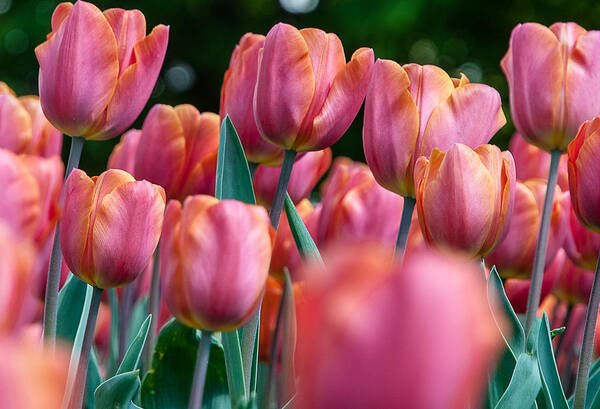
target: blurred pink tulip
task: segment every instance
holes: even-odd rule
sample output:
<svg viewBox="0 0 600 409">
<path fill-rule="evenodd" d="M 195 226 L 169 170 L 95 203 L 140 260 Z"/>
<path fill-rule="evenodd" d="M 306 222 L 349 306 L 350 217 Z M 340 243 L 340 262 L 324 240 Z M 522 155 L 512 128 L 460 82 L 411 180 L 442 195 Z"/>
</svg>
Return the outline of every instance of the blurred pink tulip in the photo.
<svg viewBox="0 0 600 409">
<path fill-rule="evenodd" d="M 170 27 L 158 25 L 147 36 L 145 16 L 138 10 L 108 9 L 103 12 L 94 5 L 83 1 L 78 1 L 74 4 L 61 2 L 56 8 L 52 17 L 52 31 L 45 42 L 38 46 L 35 51 L 40 66 L 39 85 L 42 109 L 50 122 L 67 135 L 96 140 L 110 139 L 124 132 L 138 116 L 149 98 L 159 74 L 166 52 Z"/>
<path fill-rule="evenodd" d="M 483 145 L 473 150 L 462 144 L 455 144 L 445 153 L 435 148 L 430 159 L 420 157 L 415 166 L 416 207 L 424 239 L 430 245 L 440 248 L 448 247 L 461 250 L 474 257 L 486 257 L 503 240 L 508 230 L 512 213 L 515 193 L 515 168 L 513 158 L 509 152 L 501 152 L 499 148 L 493 145 Z"/>
<path fill-rule="evenodd" d="M 575 23 L 556 23 L 548 27 L 535 23 L 518 24 L 512 31 L 508 51 L 500 63 L 508 81 L 512 119 L 516 128 L 527 141 L 546 151 L 559 150 L 564 151 L 569 143 L 575 136 L 580 125 L 586 120 L 600 114 L 600 101 L 595 97 L 600 91 L 600 31 L 587 31 Z"/>
<path fill-rule="evenodd" d="M 568 229 L 564 247 L 569 257 L 577 266 L 590 271 L 594 271 L 596 264 L 598 255 L 600 251 L 600 234 L 593 232 L 582 225 L 575 214 L 573 208 L 569 205 L 570 211 Z"/>
<path fill-rule="evenodd" d="M 510 277 L 523 279 L 531 276 L 541 220 L 542 209 L 547 185 L 543 179 L 530 179 L 524 182 L 517 182 L 515 186 L 515 198 L 513 211 L 507 234 L 504 239 L 491 254 L 486 257 L 486 262 L 497 267 L 499 274 L 504 278 Z M 562 246 L 566 236 L 568 227 L 568 195 L 563 195 L 558 185 L 555 190 L 554 199 L 551 216 L 546 254 L 546 268 L 551 264 L 557 252 Z"/>
<path fill-rule="evenodd" d="M 103 173 L 98 177 L 90 178 L 81 170 L 75 169 L 68 178 L 65 187 L 64 217 L 60 227 L 61 246 L 65 261 L 75 276 L 89 284 L 99 288 L 119 287 L 130 283 L 146 268 L 160 238 L 165 206 L 165 194 L 163 189 L 146 181 L 137 181 L 125 171 L 112 169 Z"/>
<path fill-rule="evenodd" d="M 271 229 L 267 213 L 264 208 L 232 200 L 220 201 L 211 196 L 197 195 L 188 197 L 182 206 L 179 201 L 171 200 L 167 206 L 164 229 L 160 249 L 160 267 L 163 292 L 169 309 L 178 320 L 185 324 L 199 329 L 211 331 L 230 331 L 246 323 L 260 304 L 266 283 L 272 246 Z"/>
<path fill-rule="evenodd" d="M 254 118 L 253 107 L 254 92 L 256 87 L 259 57 L 259 53 L 264 44 L 265 36 L 251 33 L 246 33 L 235 48 L 230 59 L 229 68 L 225 73 L 221 89 L 220 114 L 222 120 L 228 114 L 242 143 L 248 161 L 271 166 L 280 166 L 283 158 L 283 149 L 263 139 L 259 132 Z"/>
<path fill-rule="evenodd" d="M 587 304 L 590 297 L 594 276 L 593 272 L 584 269 L 576 266 L 571 260 L 567 258 L 564 265 L 553 292 L 557 297 L 559 299 L 567 302 L 572 305 L 581 303 L 582 304 Z"/>
<path fill-rule="evenodd" d="M 488 307 L 484 283 L 477 265 L 461 258 L 445 256 L 427 250 L 406 260 L 403 268 L 391 262 L 391 253 L 385 249 L 362 243 L 358 245 L 338 247 L 323 254 L 327 271 L 314 267 L 307 272 L 304 302 L 298 308 L 298 345 L 299 389 L 296 401 L 300 409 L 346 408 L 428 409 L 432 408 L 459 409 L 479 406 L 486 384 L 486 375 L 503 349 L 503 342 Z M 498 324 L 505 327 L 501 316 Z M 385 359 L 380 356 L 386 350 Z"/>
<path fill-rule="evenodd" d="M 318 182 L 327 171 L 331 165 L 332 155 L 330 148 L 321 151 L 309 152 L 300 157 L 294 164 L 288 186 L 287 191 L 294 203 L 297 204 L 311 193 Z M 257 167 L 253 180 L 253 184 L 256 197 L 257 203 L 266 207 L 270 208 L 273 201 L 281 170 L 281 168 L 274 167 L 270 167 L 262 165 Z"/>
<path fill-rule="evenodd" d="M 372 49 L 362 48 L 355 51 L 347 64 L 341 41 L 335 34 L 312 28 L 298 30 L 289 24 L 279 23 L 272 28 L 267 35 L 262 49 L 259 53 L 259 62 L 256 89 L 254 95 L 254 115 L 260 134 L 267 140 L 282 148 L 297 151 L 308 151 L 321 150 L 333 144 L 345 133 L 357 114 L 364 99 L 371 76 L 374 54 Z"/>
<path fill-rule="evenodd" d="M 463 74 L 460 80 L 450 78 L 446 72 L 436 66 L 411 64 L 401 66 L 394 61 L 378 59 L 375 65 L 373 76 L 366 99 L 363 132 L 363 145 L 367 162 L 379 183 L 387 189 L 407 197 L 416 197 L 413 174 L 416 161 L 420 156 L 429 156 L 435 147 L 445 152 L 454 143 L 462 143 L 472 148 L 488 143 L 491 138 L 506 122 L 501 106 L 500 95 L 495 89 L 483 84 L 471 84 Z"/>
</svg>

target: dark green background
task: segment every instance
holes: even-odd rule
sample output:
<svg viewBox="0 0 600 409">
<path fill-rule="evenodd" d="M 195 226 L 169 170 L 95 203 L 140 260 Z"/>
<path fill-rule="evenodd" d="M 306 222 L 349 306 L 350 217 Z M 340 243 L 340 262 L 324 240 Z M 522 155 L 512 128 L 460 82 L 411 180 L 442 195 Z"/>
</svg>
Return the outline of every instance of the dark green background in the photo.
<svg viewBox="0 0 600 409">
<path fill-rule="evenodd" d="M 338 34 L 344 45 L 348 58 L 357 47 L 368 46 L 373 48 L 377 57 L 393 59 L 399 62 L 435 63 L 455 76 L 462 70 L 475 82 L 485 82 L 497 88 L 507 102 L 507 84 L 498 63 L 506 51 L 511 28 L 519 22 L 536 21 L 548 25 L 556 21 L 576 21 L 587 29 L 596 29 L 600 24 L 600 3 L 578 0 L 495 1 L 415 0 L 322 0 L 313 12 L 306 14 L 292 14 L 285 11 L 276 0 L 102 0 L 94 2 L 102 9 L 116 7 L 141 9 L 148 21 L 148 29 L 161 22 L 171 26 L 170 42 L 162 73 L 154 93 L 135 126 L 139 127 L 148 108 L 157 103 L 171 104 L 192 103 L 201 111 L 218 111 L 220 86 L 231 52 L 241 36 L 248 31 L 265 34 L 273 24 L 282 21 L 301 27 L 316 27 Z M 50 28 L 50 18 L 57 1 L 43 0 L 0 0 L 0 80 L 7 82 L 18 94 L 37 93 L 37 63 L 33 50 L 45 37 Z M 98 174 L 104 167 L 115 141 L 86 143 L 82 159 L 82 167 L 92 174 Z M 363 161 L 361 137 L 362 111 L 347 134 L 333 147 L 335 155 L 345 155 Z M 170 68 L 184 64 L 191 68 L 195 77 L 192 87 L 183 91 L 176 89 L 165 75 Z M 504 148 L 513 129 L 509 122 L 492 141 Z M 507 105 L 504 112 L 509 116 Z"/>
</svg>

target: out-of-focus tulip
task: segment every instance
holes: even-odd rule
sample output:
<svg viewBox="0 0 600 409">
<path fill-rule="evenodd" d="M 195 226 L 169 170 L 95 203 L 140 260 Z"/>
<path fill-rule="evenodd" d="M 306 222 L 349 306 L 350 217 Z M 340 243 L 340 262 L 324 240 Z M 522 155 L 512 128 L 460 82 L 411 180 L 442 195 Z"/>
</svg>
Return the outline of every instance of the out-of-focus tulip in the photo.
<svg viewBox="0 0 600 409">
<path fill-rule="evenodd" d="M 526 140 L 546 151 L 559 150 L 564 151 L 583 122 L 600 114 L 600 101 L 595 97 L 600 91 L 600 65 L 598 61 L 600 45 L 600 31 L 587 31 L 575 23 L 556 23 L 548 27 L 535 23 L 518 24 L 512 31 L 508 50 L 500 64 L 508 80 L 510 95 L 510 104 L 513 122 L 517 129 Z"/>
<path fill-rule="evenodd" d="M 288 186 L 287 191 L 292 201 L 296 204 L 309 195 L 321 178 L 329 168 L 331 164 L 332 156 L 331 150 L 328 148 L 322 151 L 308 152 L 296 161 L 292 170 Z M 258 166 L 254 175 L 253 182 L 257 203 L 270 208 L 273 201 L 281 170 L 281 168 L 264 166 Z"/>
<path fill-rule="evenodd" d="M 83 1 L 77 1 L 74 5 L 70 3 L 59 3 L 52 16 L 52 31 L 45 42 L 39 45 L 35 51 L 40 66 L 39 85 L 42 110 L 50 122 L 67 135 L 96 140 L 110 139 L 124 132 L 138 116 L 149 98 L 159 74 L 166 52 L 170 27 L 158 25 L 147 36 L 145 16 L 138 10 L 108 9 L 103 12 L 94 5 Z"/>
<path fill-rule="evenodd" d="M 416 205 L 422 232 L 426 242 L 436 247 L 447 247 L 460 249 L 475 257 L 485 257 L 502 241 L 508 229 L 513 208 L 515 192 L 515 168 L 513 158 L 509 152 L 502 152 L 495 145 L 483 145 L 473 150 L 462 144 L 454 144 L 446 153 L 434 148 L 430 159 L 420 157 L 415 166 Z"/>
<path fill-rule="evenodd" d="M 183 323 L 199 329 L 211 331 L 230 331 L 244 324 L 258 308 L 266 285 L 272 245 L 271 230 L 266 210 L 262 207 L 231 200 L 220 201 L 211 196 L 198 195 L 187 198 L 182 206 L 179 201 L 171 200 L 167 206 L 164 229 L 160 248 L 161 278 L 166 302 L 174 316 Z"/>
<path fill-rule="evenodd" d="M 597 159 L 600 155 L 600 116 L 592 120 L 583 123 L 575 138 L 568 146 L 568 167 L 571 202 L 578 219 L 583 225 L 597 233 L 600 233 L 600 185 L 598 181 L 600 173 L 600 163 Z"/>
<path fill-rule="evenodd" d="M 487 264 L 496 266 L 501 277 L 528 278 L 531 274 L 536 248 L 543 205 L 547 183 L 542 179 L 531 179 L 524 182 L 516 182 L 515 189 L 515 201 L 512 216 L 506 237 L 486 259 Z M 555 190 L 554 199 L 551 216 L 546 254 L 546 268 L 552 263 L 557 252 L 562 246 L 566 236 L 568 227 L 568 194 L 564 197 L 558 185 Z"/>
<path fill-rule="evenodd" d="M 567 258 L 564 265 L 553 292 L 559 299 L 566 301 L 572 305 L 580 303 L 587 304 L 591 292 L 594 276 L 592 272 L 576 266 L 571 260 Z"/>
<path fill-rule="evenodd" d="M 463 74 L 460 80 L 450 78 L 446 72 L 436 66 L 411 64 L 401 66 L 394 61 L 378 59 L 375 65 L 373 76 L 366 99 L 363 132 L 363 145 L 367 162 L 379 183 L 387 189 L 406 197 L 416 197 L 413 174 L 416 161 L 420 156 L 429 156 L 435 147 L 445 152 L 454 143 L 462 143 L 472 148 L 488 143 L 491 138 L 506 122 L 501 106 L 500 95 L 495 89 L 483 84 L 471 84 Z"/>
<path fill-rule="evenodd" d="M 516 172 L 516 179 L 522 181 L 534 178 L 548 179 L 551 155 L 547 152 L 529 143 L 517 132 L 512 136 L 509 146 L 509 150 L 513 156 L 515 162 Z M 567 155 L 561 155 L 558 167 L 557 183 L 563 192 L 569 190 L 567 163 Z"/>
<path fill-rule="evenodd" d="M 529 279 L 517 279 L 511 278 L 505 281 L 505 292 L 516 313 L 523 314 L 526 312 L 531 280 Z M 552 262 L 546 269 L 543 276 L 540 300 L 544 300 L 554 289 L 559 278 L 568 260 L 564 250 L 560 249 L 553 258 Z M 488 257 L 485 262 L 489 262 L 490 258 Z"/>
<path fill-rule="evenodd" d="M 391 264 L 389 250 L 362 244 L 358 246 L 344 246 L 324 253 L 327 274 L 320 269 L 308 271 L 304 302 L 298 307 L 298 362 L 300 382 L 297 401 L 300 408 L 403 408 L 424 409 L 433 408 L 460 409 L 478 406 L 485 385 L 486 373 L 502 350 L 502 340 L 488 309 L 483 280 L 477 266 L 463 259 L 441 255 L 430 251 L 406 259 L 402 270 L 398 263 Z M 387 351 L 385 359 L 381 359 L 381 351 Z M 439 334 L 445 334 L 441 343 Z"/>
<path fill-rule="evenodd" d="M 63 255 L 66 263 L 75 275 L 89 284 L 99 288 L 119 287 L 132 282 L 146 267 L 158 243 L 160 237 L 165 206 L 165 194 L 163 189 L 146 181 L 137 181 L 125 171 L 113 169 L 102 173 L 99 177 L 90 178 L 83 171 L 75 169 L 68 178 L 65 187 L 64 217 L 60 227 L 60 236 Z"/>
<path fill-rule="evenodd" d="M 290 25 L 279 23 L 272 28 L 267 35 L 262 49 L 259 53 L 259 62 L 256 88 L 254 96 L 254 115 L 260 134 L 269 141 L 282 148 L 297 151 L 321 150 L 335 143 L 346 131 L 356 116 L 363 101 L 370 81 L 374 60 L 373 49 L 361 48 L 355 51 L 347 64 L 341 41 L 335 34 L 312 28 L 298 30 Z"/>
<path fill-rule="evenodd" d="M 149 112 L 142 126 L 141 134 L 137 131 L 130 131 L 124 135 L 121 141 L 115 148 L 109 160 L 109 167 L 126 168 L 133 168 L 133 175 L 138 179 L 145 179 L 164 188 L 168 198 L 182 200 L 189 195 L 198 194 L 214 194 L 220 121 L 218 115 L 208 112 L 201 113 L 191 105 L 179 105 L 175 107 L 157 104 Z"/>
<path fill-rule="evenodd" d="M 43 350 L 39 344 L 39 339 L 11 339 L 0 340 L 0 352 L 3 362 L 0 372 L 0 407 L 5 408 L 34 409 L 60 409 L 66 385 L 69 362 L 69 356 L 66 349 L 58 348 L 53 354 Z"/>
<path fill-rule="evenodd" d="M 258 163 L 273 166 L 279 166 L 283 158 L 283 150 L 262 138 L 255 122 L 253 110 L 253 101 L 258 69 L 259 54 L 264 44 L 265 36 L 251 33 L 246 33 L 235 48 L 230 59 L 229 67 L 225 74 L 221 89 L 220 112 L 221 119 L 229 116 L 237 132 L 249 162 Z"/>
<path fill-rule="evenodd" d="M 594 271 L 596 265 L 598 254 L 600 251 L 600 234 L 591 231 L 583 226 L 578 220 L 572 207 L 570 205 L 570 214 L 567 235 L 565 240 L 564 247 L 569 257 L 577 266 L 590 271 Z"/>
<path fill-rule="evenodd" d="M 0 148 L 7 149 L 17 153 L 26 153 L 46 157 L 60 155 L 62 146 L 62 133 L 52 126 L 45 117 L 41 109 L 38 96 L 25 96 L 17 98 L 12 90 L 5 84 L 1 82 L 0 93 Z"/>
</svg>

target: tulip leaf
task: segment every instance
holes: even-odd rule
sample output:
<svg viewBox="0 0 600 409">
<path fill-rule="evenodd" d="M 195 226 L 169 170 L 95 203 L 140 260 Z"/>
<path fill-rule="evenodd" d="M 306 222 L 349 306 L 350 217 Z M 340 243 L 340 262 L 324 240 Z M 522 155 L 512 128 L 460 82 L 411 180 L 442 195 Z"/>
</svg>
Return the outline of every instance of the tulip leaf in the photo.
<svg viewBox="0 0 600 409">
<path fill-rule="evenodd" d="M 560 380 L 556 365 L 552 344 L 548 319 L 546 313 L 544 313 L 539 327 L 537 346 L 537 354 L 539 370 L 541 375 L 542 387 L 546 401 L 550 403 L 553 409 L 569 409 L 569 407 Z"/>
<path fill-rule="evenodd" d="M 116 409 L 129 407 L 133 399 L 141 384 L 139 378 L 139 369 L 132 371 L 120 373 L 110 378 L 99 385 L 94 393 L 96 409 Z"/>
<path fill-rule="evenodd" d="M 152 317 L 149 314 L 142 324 L 137 334 L 129 346 L 117 371 L 117 374 L 120 374 L 138 369 L 139 361 L 143 350 L 150 325 Z"/>
<path fill-rule="evenodd" d="M 551 330 L 550 335 L 551 333 L 551 338 L 554 339 L 555 337 L 560 335 L 564 333 L 566 329 L 566 327 L 564 326 L 562 327 L 561 327 Z"/>
<path fill-rule="evenodd" d="M 287 192 L 284 204 L 289 226 L 300 255 L 304 258 L 310 260 L 314 260 L 323 264 L 323 262 L 317 247 L 307 229 Z"/>
<path fill-rule="evenodd" d="M 534 357 L 528 353 L 522 353 L 518 356 L 516 365 L 510 382 L 507 389 L 498 402 L 494 409 L 529 409 L 535 405 L 537 395 L 541 387 L 541 383 L 538 366 Z"/>
<path fill-rule="evenodd" d="M 217 165 L 216 177 L 215 196 L 218 199 L 236 199 L 251 204 L 256 204 L 249 168 L 242 145 L 233 124 L 227 115 L 222 122 L 219 141 Z"/>
<path fill-rule="evenodd" d="M 201 335 L 200 331 L 186 326 L 173 319 L 162 328 L 159 334 L 152 361 L 152 367 L 144 379 L 141 390 L 141 406 L 145 409 L 187 409 L 190 395 L 198 347 Z M 213 334 L 209 361 L 207 369 L 206 380 L 202 405 L 203 409 L 231 409 L 227 383 L 223 346 Z"/>
</svg>

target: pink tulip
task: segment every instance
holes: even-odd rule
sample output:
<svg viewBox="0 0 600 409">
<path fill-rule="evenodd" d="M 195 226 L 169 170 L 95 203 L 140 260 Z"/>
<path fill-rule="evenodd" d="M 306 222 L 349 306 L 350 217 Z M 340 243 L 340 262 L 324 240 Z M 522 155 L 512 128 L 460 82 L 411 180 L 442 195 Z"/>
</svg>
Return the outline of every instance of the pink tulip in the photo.
<svg viewBox="0 0 600 409">
<path fill-rule="evenodd" d="M 337 35 L 312 28 L 298 30 L 290 25 L 279 23 L 270 30 L 266 37 L 263 48 L 259 53 L 259 61 L 257 81 L 254 97 L 254 115 L 260 134 L 267 140 L 282 148 L 297 151 L 321 150 L 333 144 L 345 133 L 357 114 L 365 96 L 371 75 L 374 55 L 372 49 L 362 48 L 355 51 L 347 64 L 342 44 Z"/>
<path fill-rule="evenodd" d="M 546 151 L 559 150 L 564 151 L 569 143 L 575 136 L 580 125 L 586 120 L 600 114 L 600 101 L 595 97 L 600 91 L 600 31 L 587 31 L 575 23 L 556 23 L 548 27 L 535 23 L 518 24 L 512 31 L 508 51 L 502 60 L 501 65 L 509 84 L 512 119 L 517 129 L 527 141 Z"/>
<path fill-rule="evenodd" d="M 600 186 L 598 179 L 600 172 L 600 164 L 597 159 L 600 154 L 600 116 L 592 120 L 583 123 L 576 137 L 568 146 L 568 166 L 570 191 L 573 208 L 581 224 L 597 233 L 600 233 Z"/>
<path fill-rule="evenodd" d="M 145 179 L 164 188 L 168 198 L 182 200 L 189 195 L 198 194 L 214 194 L 220 121 L 218 115 L 208 112 L 201 113 L 191 105 L 179 105 L 175 107 L 157 104 L 149 112 L 143 124 L 141 132 L 133 130 L 126 133 L 109 158 L 109 167 L 120 168 L 129 171 L 138 179 Z"/>
<path fill-rule="evenodd" d="M 579 304 L 587 304 L 590 296 L 595 273 L 576 266 L 572 261 L 567 258 L 553 292 L 559 299 L 567 302 L 572 305 Z"/>
<path fill-rule="evenodd" d="M 327 273 L 315 267 L 307 271 L 307 283 L 304 301 L 298 308 L 298 346 L 299 388 L 296 402 L 301 409 L 346 408 L 428 409 L 432 408 L 459 409 L 478 407 L 487 384 L 486 375 L 503 349 L 502 339 L 490 312 L 481 273 L 476 265 L 461 258 L 445 256 L 429 251 L 406 259 L 403 269 L 396 263 L 391 263 L 391 252 L 362 242 L 358 245 L 338 247 L 324 254 Z M 501 316 L 498 324 L 505 327 Z"/>
<path fill-rule="evenodd" d="M 462 144 L 453 144 L 446 154 L 435 147 L 430 158 L 420 157 L 415 166 L 416 207 L 424 239 L 430 245 L 440 248 L 447 247 L 459 249 L 474 257 L 486 257 L 501 242 L 508 231 L 515 195 L 515 170 L 513 158 L 509 152 L 501 152 L 499 148 L 493 145 L 483 145 L 473 150 Z"/>
<path fill-rule="evenodd" d="M 542 210 L 547 184 L 543 179 L 531 179 L 524 182 L 517 182 L 515 186 L 515 201 L 511 220 L 506 237 L 486 259 L 487 264 L 496 266 L 501 277 L 524 278 L 529 278 L 531 274 L 537 243 Z M 546 268 L 550 265 L 558 251 L 562 246 L 566 236 L 568 227 L 568 195 L 564 196 L 558 185 L 555 190 L 549 229 L 549 237 L 546 252 Z"/>
<path fill-rule="evenodd" d="M 149 98 L 159 74 L 165 56 L 170 28 L 163 25 L 156 26 L 147 36 L 145 16 L 138 10 L 108 9 L 103 12 L 91 3 L 78 0 L 74 5 L 70 3 L 59 3 L 52 17 L 52 31 L 45 42 L 38 46 L 35 51 L 40 66 L 39 85 L 42 109 L 51 123 L 66 134 L 96 140 L 110 139 L 125 131 L 139 115 Z"/>
<path fill-rule="evenodd" d="M 177 319 L 185 324 L 199 329 L 211 331 L 230 331 L 246 323 L 258 308 L 266 285 L 272 244 L 270 223 L 265 208 L 232 200 L 220 201 L 211 196 L 198 195 L 188 197 L 182 206 L 179 201 L 171 200 L 167 207 L 164 230 L 160 250 L 161 276 L 165 299 L 170 310 Z"/>
<path fill-rule="evenodd" d="M 413 174 L 416 161 L 420 156 L 429 156 L 435 147 L 445 152 L 454 143 L 460 142 L 472 148 L 488 143 L 491 138 L 506 122 L 501 106 L 500 96 L 495 89 L 483 84 L 471 84 L 465 76 L 458 80 L 450 78 L 446 72 L 436 66 L 411 64 L 401 66 L 394 61 L 377 59 L 365 104 L 365 116 L 363 128 L 363 145 L 367 161 L 378 182 L 387 189 L 407 197 L 416 197 Z"/>
<path fill-rule="evenodd" d="M 316 185 L 329 168 L 331 163 L 332 157 L 331 149 L 328 148 L 321 151 L 309 152 L 305 154 L 296 161 L 292 170 L 287 191 L 295 205 L 303 199 L 309 196 Z M 253 180 L 253 184 L 256 197 L 257 203 L 269 208 L 273 202 L 281 168 L 264 166 L 262 165 L 257 167 Z"/>
<path fill-rule="evenodd" d="M 165 206 L 165 194 L 163 189 L 146 181 L 137 182 L 130 174 L 121 170 L 108 170 L 98 177 L 90 178 L 83 171 L 75 169 L 68 178 L 65 187 L 64 217 L 60 227 L 61 246 L 65 261 L 75 276 L 89 284 L 99 288 L 120 287 L 133 281 L 146 267 L 158 243 L 160 237 Z"/>
<path fill-rule="evenodd" d="M 220 114 L 222 120 L 228 114 L 237 132 L 249 162 L 258 163 L 273 166 L 280 166 L 283 158 L 283 150 L 275 145 L 263 139 L 258 130 L 253 113 L 253 101 L 258 69 L 259 53 L 264 44 L 265 36 L 251 33 L 246 33 L 235 48 L 231 57 L 229 67 L 225 74 L 221 89 Z"/>
<path fill-rule="evenodd" d="M 590 271 L 594 271 L 596 265 L 598 254 L 600 251 L 600 234 L 591 231 L 583 226 L 577 218 L 572 207 L 570 211 L 567 234 L 564 247 L 569 257 L 577 266 Z"/>
</svg>

